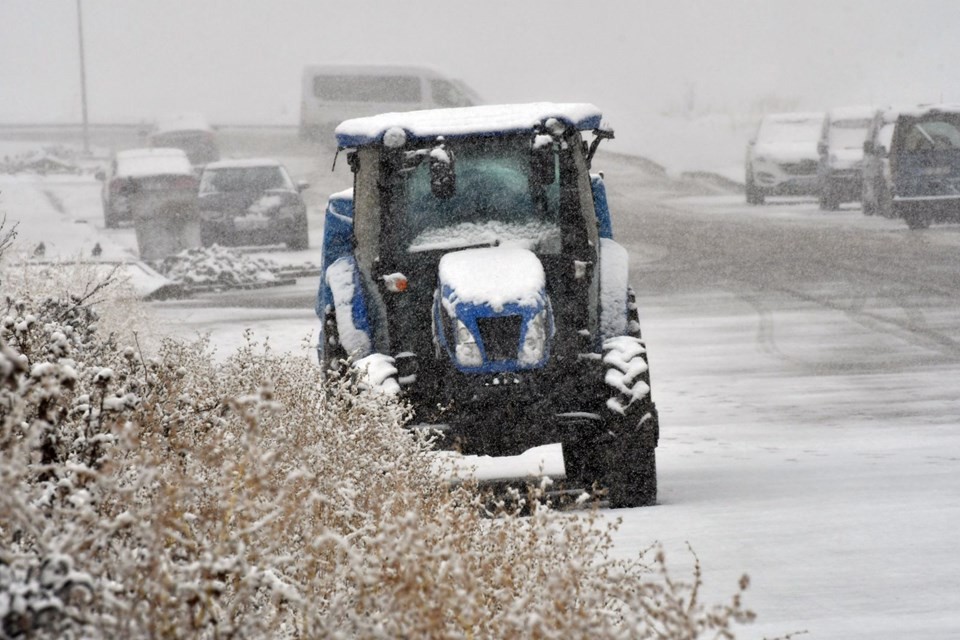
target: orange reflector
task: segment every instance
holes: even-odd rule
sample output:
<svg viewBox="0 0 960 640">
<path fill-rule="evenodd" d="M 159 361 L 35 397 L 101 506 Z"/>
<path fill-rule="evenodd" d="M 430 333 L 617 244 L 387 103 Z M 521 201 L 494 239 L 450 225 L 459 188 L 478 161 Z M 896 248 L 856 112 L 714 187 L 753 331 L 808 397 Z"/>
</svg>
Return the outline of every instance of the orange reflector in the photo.
<svg viewBox="0 0 960 640">
<path fill-rule="evenodd" d="M 405 275 L 401 273 L 395 273 L 383 276 L 383 280 L 388 291 L 393 292 L 403 292 L 407 290 L 408 286 L 408 281 Z"/>
</svg>

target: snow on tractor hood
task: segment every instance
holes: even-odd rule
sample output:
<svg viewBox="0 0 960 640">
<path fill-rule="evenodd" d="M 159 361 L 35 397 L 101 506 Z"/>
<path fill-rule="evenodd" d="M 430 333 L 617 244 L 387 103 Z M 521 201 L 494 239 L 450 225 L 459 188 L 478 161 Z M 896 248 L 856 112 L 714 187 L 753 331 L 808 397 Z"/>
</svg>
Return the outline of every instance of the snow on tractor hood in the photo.
<svg viewBox="0 0 960 640">
<path fill-rule="evenodd" d="M 515 247 L 486 247 L 461 250 L 444 255 L 439 262 L 439 280 L 445 304 L 487 305 L 497 312 L 501 312 L 509 304 L 525 307 L 539 306 L 543 304 L 545 281 L 544 269 L 536 255 L 527 249 Z"/>
</svg>

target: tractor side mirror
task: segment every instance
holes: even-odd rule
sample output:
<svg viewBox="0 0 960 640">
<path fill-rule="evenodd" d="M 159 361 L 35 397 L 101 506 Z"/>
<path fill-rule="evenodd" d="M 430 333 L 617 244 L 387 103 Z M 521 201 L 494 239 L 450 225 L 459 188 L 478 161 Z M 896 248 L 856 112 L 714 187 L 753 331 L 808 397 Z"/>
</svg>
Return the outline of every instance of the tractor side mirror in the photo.
<svg viewBox="0 0 960 640">
<path fill-rule="evenodd" d="M 429 152 L 429 164 L 431 191 L 436 199 L 445 200 L 450 199 L 456 192 L 456 180 L 455 161 L 453 153 L 441 142 Z"/>
<path fill-rule="evenodd" d="M 531 155 L 531 171 L 535 184 L 542 185 L 546 185 L 553 184 L 556 179 L 556 163 L 554 149 L 553 139 L 550 135 L 538 134 L 534 139 Z"/>
</svg>

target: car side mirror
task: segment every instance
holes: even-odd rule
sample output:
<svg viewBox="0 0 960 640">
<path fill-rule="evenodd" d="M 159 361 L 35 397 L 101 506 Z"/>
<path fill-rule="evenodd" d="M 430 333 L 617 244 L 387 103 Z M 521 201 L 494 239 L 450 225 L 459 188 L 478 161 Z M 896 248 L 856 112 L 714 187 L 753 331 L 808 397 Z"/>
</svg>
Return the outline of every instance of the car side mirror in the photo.
<svg viewBox="0 0 960 640">
<path fill-rule="evenodd" d="M 456 181 L 455 162 L 453 154 L 442 143 L 430 151 L 429 158 L 429 164 L 431 191 L 436 199 L 445 200 L 450 199 L 456 192 Z"/>
<path fill-rule="evenodd" d="M 308 182 L 304 181 L 301 180 L 296 183 L 297 191 L 302 192 L 310 188 L 310 184 Z"/>
<path fill-rule="evenodd" d="M 96 180 L 100 181 L 104 181 L 106 178 L 106 173 L 101 169 L 95 172 L 94 176 Z"/>
<path fill-rule="evenodd" d="M 828 151 L 828 146 L 825 141 L 820 141 L 817 146 L 817 150 L 820 155 L 826 155 Z"/>
<path fill-rule="evenodd" d="M 874 143 L 870 140 L 866 140 L 863 144 L 863 150 L 864 154 L 874 154 Z"/>
</svg>

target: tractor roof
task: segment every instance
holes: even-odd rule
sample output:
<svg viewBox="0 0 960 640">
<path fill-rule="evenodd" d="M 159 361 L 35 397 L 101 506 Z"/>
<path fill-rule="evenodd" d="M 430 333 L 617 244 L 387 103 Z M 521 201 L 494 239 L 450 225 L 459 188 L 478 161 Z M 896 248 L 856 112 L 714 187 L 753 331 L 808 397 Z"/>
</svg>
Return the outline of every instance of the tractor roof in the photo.
<svg viewBox="0 0 960 640">
<path fill-rule="evenodd" d="M 431 139 L 441 136 L 453 139 L 474 136 L 494 136 L 528 132 L 532 133 L 544 126 L 553 118 L 565 126 L 582 130 L 607 129 L 599 109 L 589 103 L 529 103 L 531 104 L 491 105 L 390 113 L 344 121 L 335 129 L 339 147 L 355 147 L 368 145 L 385 144 L 401 146 L 406 140 Z"/>
</svg>

